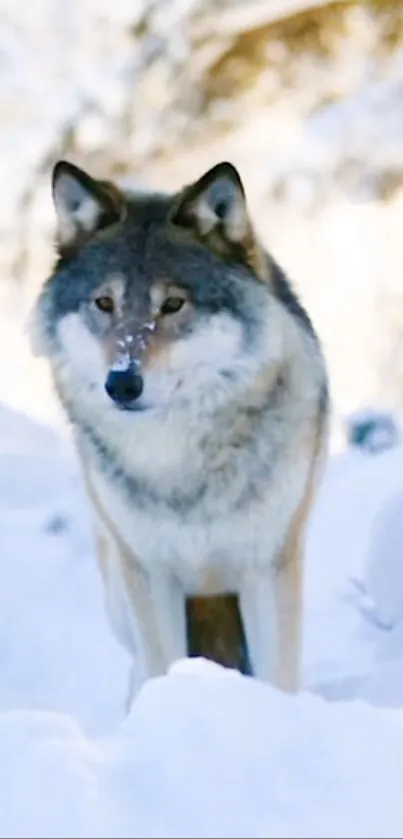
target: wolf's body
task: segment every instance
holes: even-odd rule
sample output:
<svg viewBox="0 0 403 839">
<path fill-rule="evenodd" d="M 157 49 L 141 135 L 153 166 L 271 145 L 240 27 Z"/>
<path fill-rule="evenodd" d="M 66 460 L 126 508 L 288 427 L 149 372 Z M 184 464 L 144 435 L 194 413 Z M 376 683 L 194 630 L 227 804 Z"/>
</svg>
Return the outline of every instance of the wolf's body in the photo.
<svg viewBox="0 0 403 839">
<path fill-rule="evenodd" d="M 115 186 L 94 180 L 67 162 L 55 167 L 53 189 L 58 219 L 59 259 L 39 298 L 34 319 L 38 350 L 48 356 L 58 394 L 71 421 L 92 510 L 108 611 L 116 634 L 134 657 L 133 691 L 147 677 L 164 673 L 172 661 L 189 653 L 205 655 L 292 690 L 298 685 L 302 600 L 302 563 L 305 527 L 326 450 L 328 407 L 326 370 L 315 331 L 278 266 L 255 239 L 238 173 L 228 164 L 220 164 L 197 182 L 174 196 L 121 194 Z"/>
</svg>

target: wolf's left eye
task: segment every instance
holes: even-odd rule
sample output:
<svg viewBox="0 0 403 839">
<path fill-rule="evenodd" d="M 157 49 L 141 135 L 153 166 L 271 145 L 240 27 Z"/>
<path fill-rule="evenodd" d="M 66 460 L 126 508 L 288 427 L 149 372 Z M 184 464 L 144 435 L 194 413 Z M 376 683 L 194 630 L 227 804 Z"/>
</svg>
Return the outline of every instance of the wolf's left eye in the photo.
<svg viewBox="0 0 403 839">
<path fill-rule="evenodd" d="M 110 296 L 102 295 L 94 299 L 95 304 L 100 311 L 108 313 L 112 313 L 114 310 L 114 304 L 113 300 Z"/>
<path fill-rule="evenodd" d="M 184 298 L 179 296 L 172 296 L 167 298 L 162 305 L 160 311 L 161 315 L 166 315 L 173 314 L 179 311 L 183 306 L 185 302 Z"/>
</svg>

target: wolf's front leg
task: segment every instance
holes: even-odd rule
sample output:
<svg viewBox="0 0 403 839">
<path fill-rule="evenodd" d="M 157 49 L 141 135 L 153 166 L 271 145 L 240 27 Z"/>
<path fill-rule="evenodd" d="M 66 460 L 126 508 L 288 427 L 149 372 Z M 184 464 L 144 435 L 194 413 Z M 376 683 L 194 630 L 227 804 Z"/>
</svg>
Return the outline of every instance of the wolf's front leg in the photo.
<svg viewBox="0 0 403 839">
<path fill-rule="evenodd" d="M 313 500 L 313 486 L 316 475 L 312 468 L 302 500 L 289 524 L 282 548 L 272 566 L 246 574 L 241 583 L 240 596 L 241 611 L 253 669 L 255 676 L 276 685 L 284 690 L 292 692 L 298 690 L 300 679 L 302 636 L 303 590 L 303 560 L 305 548 L 306 527 Z"/>
<path fill-rule="evenodd" d="M 291 692 L 297 691 L 300 685 L 301 671 L 303 600 L 303 558 L 304 548 L 301 542 L 295 542 L 290 540 L 282 556 L 276 575 L 276 599 L 279 639 L 279 654 L 276 672 L 276 683 L 281 689 Z"/>
<path fill-rule="evenodd" d="M 105 521 L 97 520 L 97 539 L 98 555 L 104 583 L 107 609 L 112 627 L 117 638 L 126 648 L 132 658 L 128 703 L 129 707 L 135 694 L 147 679 L 164 674 L 174 660 L 186 655 L 185 612 L 185 598 L 179 583 L 170 575 L 160 571 L 148 574 L 120 539 L 114 534 Z"/>
<path fill-rule="evenodd" d="M 288 691 L 297 691 L 299 682 L 301 630 L 301 567 L 300 554 L 294 554 L 278 567 L 274 567 L 251 573 L 243 580 L 240 592 L 240 607 L 254 676 Z"/>
<path fill-rule="evenodd" d="M 326 429 L 322 429 L 323 440 L 314 439 L 315 446 L 311 466 L 303 497 L 291 521 L 284 544 L 276 563 L 275 593 L 276 609 L 278 618 L 279 652 L 276 673 L 276 684 L 285 691 L 296 692 L 300 686 L 303 625 L 304 580 L 303 576 L 307 529 L 309 519 L 313 505 L 318 484 L 322 472 L 326 447 Z"/>
<path fill-rule="evenodd" d="M 133 616 L 137 620 L 139 645 L 144 666 L 139 671 L 137 658 L 132 664 L 127 703 L 128 711 L 136 694 L 146 678 L 165 674 L 172 663 L 186 654 L 185 596 L 180 584 L 171 574 L 158 571 L 149 575 L 144 579 L 142 592 L 135 592 L 133 585 L 129 583 L 133 608 Z M 130 569 L 129 576 L 133 575 Z"/>
<path fill-rule="evenodd" d="M 239 603 L 249 656 L 253 675 L 263 681 L 275 684 L 279 654 L 279 631 L 277 609 L 277 593 L 274 568 L 250 571 L 243 577 L 239 593 Z"/>
</svg>

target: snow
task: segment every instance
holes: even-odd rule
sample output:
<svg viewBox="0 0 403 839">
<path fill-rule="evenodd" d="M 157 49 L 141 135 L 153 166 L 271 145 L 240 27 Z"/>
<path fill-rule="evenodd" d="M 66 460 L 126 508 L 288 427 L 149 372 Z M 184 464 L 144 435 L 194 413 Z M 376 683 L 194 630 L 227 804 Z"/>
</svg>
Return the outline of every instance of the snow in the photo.
<svg viewBox="0 0 403 839">
<path fill-rule="evenodd" d="M 202 660 L 178 661 L 166 676 L 147 682 L 125 718 L 129 659 L 111 633 L 104 609 L 102 585 L 94 555 L 87 507 L 69 437 L 7 401 L 5 387 L 0 392 L 0 748 L 0 837 L 400 837 L 403 833 L 403 620 L 402 550 L 403 540 L 403 445 L 387 442 L 385 450 L 351 447 L 331 458 L 310 523 L 307 546 L 303 689 L 295 698 Z"/>
</svg>

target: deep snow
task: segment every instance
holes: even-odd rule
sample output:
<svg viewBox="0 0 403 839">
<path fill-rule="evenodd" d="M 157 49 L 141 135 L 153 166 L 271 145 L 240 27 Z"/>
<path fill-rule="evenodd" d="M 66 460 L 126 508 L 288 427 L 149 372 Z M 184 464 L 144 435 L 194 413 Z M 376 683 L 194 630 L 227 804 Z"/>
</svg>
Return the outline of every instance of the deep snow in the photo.
<svg viewBox="0 0 403 839">
<path fill-rule="evenodd" d="M 137 837 L 398 837 L 403 835 L 403 621 L 403 446 L 395 445 L 380 454 L 353 448 L 332 458 L 311 520 L 307 549 L 304 691 L 295 698 L 203 661 L 179 662 L 166 677 L 147 683 L 127 719 L 123 718 L 129 659 L 113 638 L 104 612 L 102 586 L 93 553 L 87 506 L 68 439 L 3 403 L 0 412 L 0 837 Z"/>
</svg>

